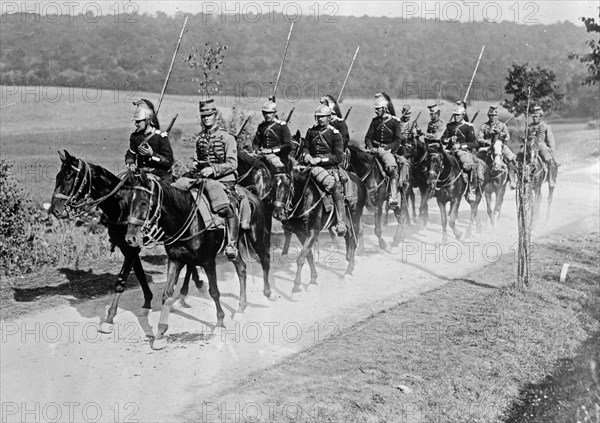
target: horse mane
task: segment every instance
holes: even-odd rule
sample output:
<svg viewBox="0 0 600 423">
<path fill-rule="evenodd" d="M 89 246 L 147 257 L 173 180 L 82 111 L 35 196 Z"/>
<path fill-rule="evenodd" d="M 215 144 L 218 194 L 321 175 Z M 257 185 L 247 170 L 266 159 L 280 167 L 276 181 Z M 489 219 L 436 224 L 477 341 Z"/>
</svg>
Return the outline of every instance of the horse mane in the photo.
<svg viewBox="0 0 600 423">
<path fill-rule="evenodd" d="M 365 151 L 364 151 L 358 147 L 351 145 L 347 146 L 351 152 L 351 155 L 354 155 L 359 160 L 366 163 L 370 163 L 374 160 L 375 156 L 372 154 Z"/>
<path fill-rule="evenodd" d="M 160 185 L 163 190 L 163 195 L 169 197 L 173 204 L 175 209 L 179 210 L 185 213 L 186 210 L 193 206 L 194 201 L 191 192 L 178 189 L 172 186 L 170 182 L 162 181 L 158 181 Z"/>
<path fill-rule="evenodd" d="M 246 165 L 249 167 L 258 166 L 261 162 L 258 158 L 254 157 L 247 152 L 243 150 L 239 150 L 238 153 L 238 161 L 242 164 Z"/>
<path fill-rule="evenodd" d="M 107 169 L 97 164 L 92 163 L 88 162 L 88 164 L 90 167 L 93 173 L 97 175 L 99 177 L 106 180 L 111 183 L 116 183 L 120 182 L 120 178 L 119 177 L 115 175 Z"/>
</svg>

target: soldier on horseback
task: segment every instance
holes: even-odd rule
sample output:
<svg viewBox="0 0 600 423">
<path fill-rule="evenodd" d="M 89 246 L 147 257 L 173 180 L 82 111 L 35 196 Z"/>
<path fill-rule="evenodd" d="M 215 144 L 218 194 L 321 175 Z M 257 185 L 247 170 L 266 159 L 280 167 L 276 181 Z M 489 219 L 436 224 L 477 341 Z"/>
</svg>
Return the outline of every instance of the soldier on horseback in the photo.
<svg viewBox="0 0 600 423">
<path fill-rule="evenodd" d="M 549 171 L 549 175 L 548 182 L 550 187 L 554 187 L 556 182 L 556 176 L 559 165 L 554 155 L 555 147 L 555 140 L 550 125 L 542 121 L 543 111 L 540 106 L 534 106 L 532 117 L 533 122 L 529 125 L 528 129 L 529 137 L 536 137 L 538 148 L 538 155 L 547 166 Z"/>
<path fill-rule="evenodd" d="M 400 121 L 390 114 L 389 103 L 383 95 L 379 95 L 374 105 L 376 116 L 372 121 L 365 137 L 365 144 L 366 148 L 377 153 L 377 157 L 382 163 L 385 172 L 390 179 L 390 191 L 389 206 L 393 208 L 398 206 L 398 200 L 397 196 L 398 186 L 398 166 L 393 154 L 395 154 L 400 146 L 401 140 Z"/>
<path fill-rule="evenodd" d="M 258 126 L 253 142 L 253 150 L 262 156 L 269 166 L 272 174 L 283 173 L 287 164 L 289 155 L 292 149 L 292 144 L 290 130 L 285 121 L 280 120 L 276 118 L 277 106 L 273 99 L 269 99 L 262 107 L 262 112 L 264 119 Z"/>
<path fill-rule="evenodd" d="M 502 142 L 502 157 L 507 165 L 510 184 L 511 189 L 515 189 L 516 185 L 516 156 L 507 145 L 507 143 L 510 139 L 510 134 L 506 125 L 498 120 L 498 105 L 490 105 L 487 116 L 488 116 L 488 121 L 483 123 L 480 127 L 477 137 L 478 142 L 480 147 L 485 147 L 489 149 L 493 149 L 493 142 L 498 140 Z M 493 160 L 500 160 L 500 158 L 498 157 Z M 495 164 L 500 165 L 500 163 Z"/>
<path fill-rule="evenodd" d="M 419 127 L 417 122 L 411 118 L 412 111 L 410 105 L 405 104 L 402 109 L 402 113 L 399 122 L 401 137 L 401 145 L 406 145 L 407 142 L 411 142 L 421 131 Z"/>
<path fill-rule="evenodd" d="M 339 236 L 345 235 L 346 231 L 344 198 L 339 173 L 339 167 L 343 160 L 343 140 L 340 132 L 330 124 L 332 111 L 328 106 L 320 105 L 314 113 L 316 124 L 307 131 L 302 150 L 302 156 L 305 163 L 317 167 L 324 168 L 329 175 L 324 175 L 322 188 L 327 192 L 331 192 L 335 205 L 337 221 L 336 231 Z M 312 174 L 317 175 L 319 168 L 313 168 Z M 333 181 L 327 182 L 327 176 L 333 177 Z M 322 178 L 316 177 L 317 181 Z"/>
<path fill-rule="evenodd" d="M 434 105 L 427 106 L 429 110 L 430 116 L 430 120 L 427 127 L 426 132 L 424 135 L 424 139 L 427 144 L 434 143 L 438 143 L 441 139 L 446 127 L 445 121 L 441 117 L 441 110 L 437 104 L 432 104 Z"/>
<path fill-rule="evenodd" d="M 135 123 L 135 128 L 132 132 L 130 138 L 130 145 L 128 150 L 125 155 L 125 162 L 128 168 L 133 171 L 138 169 L 142 169 L 161 178 L 165 178 L 171 176 L 171 169 L 174 161 L 173 156 L 173 152 L 166 132 L 160 131 L 158 121 L 153 104 L 148 100 L 142 99 L 134 103 L 136 109 L 132 119 Z"/>
<path fill-rule="evenodd" d="M 338 104 L 331 95 L 327 95 L 320 99 L 320 103 L 324 105 L 329 107 L 332 113 L 330 124 L 332 126 L 339 131 L 342 137 L 343 141 L 343 146 L 345 152 L 347 148 L 349 143 L 349 132 L 348 127 L 345 121 L 342 116 L 341 110 Z"/>
<path fill-rule="evenodd" d="M 446 144 L 449 150 L 454 152 L 463 170 L 467 176 L 468 192 L 467 201 L 476 201 L 476 190 L 478 183 L 477 172 L 478 164 L 477 159 L 474 155 L 478 149 L 478 145 L 472 124 L 463 120 L 466 112 L 465 107 L 459 106 L 453 113 L 453 120 L 447 124 L 446 129 L 441 139 L 441 144 Z"/>
<path fill-rule="evenodd" d="M 205 186 L 208 196 L 214 211 L 225 218 L 228 232 L 228 243 L 225 249 L 225 254 L 229 260 L 237 259 L 238 253 L 237 245 L 239 228 L 239 221 L 235 210 L 238 200 L 235 190 L 235 186 L 237 178 L 237 146 L 234 136 L 221 129 L 217 121 L 217 110 L 214 106 L 214 99 L 199 102 L 199 110 L 203 129 L 196 139 L 196 170 L 202 178 L 208 178 L 220 183 L 219 185 L 212 184 Z"/>
</svg>

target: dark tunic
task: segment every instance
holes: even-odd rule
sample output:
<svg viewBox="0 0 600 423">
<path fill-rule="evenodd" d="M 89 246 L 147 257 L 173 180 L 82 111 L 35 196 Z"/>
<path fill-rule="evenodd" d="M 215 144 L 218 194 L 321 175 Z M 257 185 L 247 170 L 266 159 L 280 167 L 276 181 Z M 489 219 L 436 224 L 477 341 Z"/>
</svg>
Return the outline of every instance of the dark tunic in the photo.
<svg viewBox="0 0 600 423">
<path fill-rule="evenodd" d="M 342 163 L 344 157 L 343 140 L 339 131 L 330 125 L 323 129 L 319 128 L 315 125 L 307 131 L 302 150 L 303 154 L 309 154 L 315 158 L 321 158 L 322 162 L 318 165 L 325 168 L 336 167 Z"/>
<path fill-rule="evenodd" d="M 365 137 L 365 146 L 368 148 L 381 147 L 394 153 L 398 150 L 401 142 L 401 132 L 400 123 L 398 119 L 392 116 L 385 117 L 387 118 L 377 117 L 373 118 L 369 128 Z"/>
<path fill-rule="evenodd" d="M 448 143 L 448 147 L 450 150 L 455 142 L 461 147 L 466 146 L 467 151 L 476 152 L 478 149 L 478 144 L 472 124 L 464 122 L 465 121 L 459 123 L 454 121 L 447 124 L 446 129 L 442 137 L 442 143 Z M 450 138 L 456 135 L 456 139 L 453 143 Z"/>
<path fill-rule="evenodd" d="M 160 177 L 168 176 L 171 172 L 171 168 L 174 162 L 173 153 L 168 137 L 166 132 L 162 132 L 156 128 L 152 128 L 152 134 L 147 140 L 148 134 L 141 132 L 135 132 L 130 135 L 130 146 L 125 156 L 125 160 L 126 164 L 134 163 L 140 168 L 145 168 Z M 138 153 L 138 147 L 145 141 L 153 149 L 153 156 L 144 156 Z"/>
<path fill-rule="evenodd" d="M 272 122 L 263 121 L 259 125 L 253 141 L 253 148 L 257 149 L 262 148 L 272 149 L 275 148 L 280 148 L 280 152 L 274 153 L 279 156 L 285 162 L 292 148 L 292 144 L 290 131 L 285 121 L 277 120 L 277 119 Z"/>
</svg>

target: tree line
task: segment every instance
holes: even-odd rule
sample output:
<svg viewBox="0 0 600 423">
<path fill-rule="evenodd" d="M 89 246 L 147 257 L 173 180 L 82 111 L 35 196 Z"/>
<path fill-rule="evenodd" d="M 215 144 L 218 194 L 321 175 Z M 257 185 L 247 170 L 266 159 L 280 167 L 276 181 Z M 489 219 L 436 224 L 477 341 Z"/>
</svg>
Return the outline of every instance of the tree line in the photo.
<svg viewBox="0 0 600 423">
<path fill-rule="evenodd" d="M 395 98 L 409 97 L 457 99 L 462 98 L 482 45 L 486 47 L 470 99 L 502 102 L 507 97 L 504 90 L 508 70 L 515 64 L 525 63 L 551 70 L 565 95 L 563 112 L 590 113 L 585 108 L 591 89 L 580 86 L 586 70 L 580 64 L 568 58 L 569 53 L 587 51 L 585 29 L 566 22 L 549 25 L 522 25 L 510 22 L 489 23 L 483 22 L 457 23 L 381 17 L 338 17 L 336 23 L 315 22 L 311 17 L 302 18 L 295 26 L 280 83 L 281 95 L 291 98 L 315 97 L 339 91 L 356 46 L 360 44 L 360 53 L 344 92 L 347 97 L 371 97 L 375 92 L 386 91 Z M 56 21 L 36 14 L 2 15 L 0 57 L 0 78 L 3 85 L 56 85 L 93 86 L 104 89 L 137 89 L 156 92 L 161 89 L 184 18 L 182 13 L 171 16 L 165 14 L 129 16 L 105 16 L 92 20 L 83 15 Z M 228 46 L 213 87 L 213 91 L 223 90 L 228 96 L 244 95 L 265 97 L 276 76 L 290 23 L 277 13 L 272 20 L 228 19 L 200 14 L 189 16 L 187 28 L 167 91 L 173 94 L 195 94 L 200 90 L 198 70 L 189 66 L 184 59 L 205 46 L 214 45 Z"/>
</svg>

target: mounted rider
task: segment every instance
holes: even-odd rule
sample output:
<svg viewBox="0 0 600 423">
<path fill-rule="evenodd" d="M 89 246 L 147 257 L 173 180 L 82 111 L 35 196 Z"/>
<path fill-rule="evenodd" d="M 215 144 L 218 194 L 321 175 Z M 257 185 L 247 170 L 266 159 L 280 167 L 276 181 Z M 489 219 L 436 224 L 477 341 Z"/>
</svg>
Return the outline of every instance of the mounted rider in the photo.
<svg viewBox="0 0 600 423">
<path fill-rule="evenodd" d="M 311 173 L 315 179 L 321 183 L 323 188 L 326 192 L 331 193 L 334 201 L 337 221 L 336 231 L 339 236 L 345 235 L 346 228 L 344 198 L 339 173 L 339 167 L 342 163 L 344 154 L 342 137 L 339 131 L 330 124 L 332 112 L 328 106 L 320 105 L 314 112 L 316 124 L 307 131 L 302 149 L 302 157 L 305 163 L 314 166 Z"/>
<path fill-rule="evenodd" d="M 238 255 L 237 247 L 239 228 L 239 221 L 235 210 L 238 204 L 238 198 L 235 192 L 235 186 L 237 178 L 237 145 L 234 136 L 223 130 L 218 123 L 218 113 L 213 99 L 199 102 L 199 111 L 203 129 L 196 139 L 195 143 L 196 149 L 196 171 L 199 172 L 201 178 L 208 178 L 220 184 L 209 184 L 205 186 L 212 207 L 216 213 L 225 218 L 228 235 L 228 243 L 225 249 L 225 254 L 229 260 L 234 260 Z"/>
<path fill-rule="evenodd" d="M 171 176 L 171 169 L 174 162 L 172 149 L 166 132 L 160 131 L 158 121 L 153 104 L 148 100 L 142 99 L 134 103 L 136 107 L 132 120 L 135 122 L 135 128 L 132 132 L 130 138 L 130 145 L 128 150 L 125 155 L 125 162 L 128 168 L 133 171 L 138 169 L 142 169 L 161 178 L 165 178 Z"/>
<path fill-rule="evenodd" d="M 290 131 L 285 121 L 277 119 L 276 115 L 277 111 L 277 106 L 273 98 L 264 103 L 262 107 L 262 112 L 264 119 L 258 126 L 252 145 L 253 150 L 264 158 L 273 174 L 284 173 L 287 165 L 289 155 L 292 149 L 292 143 Z"/>
<path fill-rule="evenodd" d="M 321 98 L 320 101 L 321 104 L 329 107 L 332 112 L 330 124 L 332 126 L 339 131 L 342 137 L 343 141 L 343 147 L 345 152 L 347 148 L 349 143 L 349 132 L 347 124 L 343 118 L 341 110 L 337 102 L 330 94 Z"/>
<path fill-rule="evenodd" d="M 445 131 L 446 125 L 445 121 L 441 117 L 441 110 L 437 103 L 432 105 L 428 106 L 430 116 L 430 120 L 427 126 L 426 132 L 424 135 L 424 139 L 427 144 L 435 143 L 437 144 L 441 139 Z"/>
<path fill-rule="evenodd" d="M 475 201 L 476 197 L 476 190 L 478 183 L 478 174 L 477 170 L 478 166 L 478 161 L 475 155 L 478 149 L 478 145 L 472 124 L 464 120 L 466 112 L 465 107 L 459 106 L 454 110 L 452 120 L 447 124 L 446 129 L 441 139 L 441 144 L 447 144 L 447 148 L 454 153 L 467 177 L 468 190 L 467 201 Z"/>
<path fill-rule="evenodd" d="M 390 114 L 389 103 L 383 95 L 377 97 L 374 106 L 376 116 L 372 121 L 365 137 L 365 147 L 368 149 L 377 153 L 377 158 L 381 163 L 385 172 L 390 179 L 390 191 L 389 205 L 393 208 L 398 206 L 398 200 L 397 196 L 399 175 L 398 172 L 398 166 L 394 156 L 401 144 L 401 140 L 400 121 Z"/>
<path fill-rule="evenodd" d="M 490 105 L 487 115 L 489 120 L 481 125 L 477 137 L 480 149 L 482 147 L 489 149 L 494 149 L 493 141 L 502 141 L 502 157 L 508 168 L 509 180 L 511 189 L 515 189 L 516 185 L 516 156 L 507 145 L 510 140 L 510 134 L 505 123 L 498 121 L 498 105 Z M 501 161 L 498 156 L 495 161 Z M 498 162 L 495 164 L 500 165 Z"/>
<path fill-rule="evenodd" d="M 406 104 L 402 106 L 402 113 L 399 119 L 400 130 L 401 136 L 401 145 L 406 145 L 406 143 L 410 143 L 421 131 L 418 124 L 416 120 L 411 119 L 411 115 L 412 113 L 410 105 Z"/>
<path fill-rule="evenodd" d="M 528 127 L 528 133 L 530 137 L 536 137 L 538 148 L 538 154 L 542 160 L 547 165 L 549 172 L 549 186 L 554 187 L 556 183 L 556 176 L 559 165 L 554 155 L 555 147 L 555 140 L 550 125 L 542 121 L 542 119 L 544 112 L 540 106 L 534 106 L 532 117 L 533 122 Z"/>
</svg>

